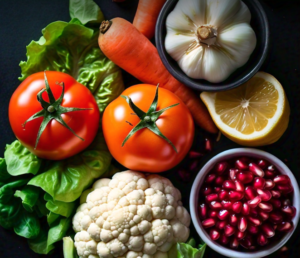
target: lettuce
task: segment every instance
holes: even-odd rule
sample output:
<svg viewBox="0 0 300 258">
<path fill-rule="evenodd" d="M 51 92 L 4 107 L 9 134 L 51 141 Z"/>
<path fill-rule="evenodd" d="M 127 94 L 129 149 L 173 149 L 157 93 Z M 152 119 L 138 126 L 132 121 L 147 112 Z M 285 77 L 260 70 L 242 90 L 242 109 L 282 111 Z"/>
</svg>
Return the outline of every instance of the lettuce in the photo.
<svg viewBox="0 0 300 258">
<path fill-rule="evenodd" d="M 196 243 L 194 239 L 192 238 L 186 243 L 178 243 L 172 247 L 173 248 L 169 251 L 168 256 L 174 258 L 202 258 L 205 252 L 206 246 L 206 244 L 200 244 L 197 249 L 196 247 Z"/>
</svg>

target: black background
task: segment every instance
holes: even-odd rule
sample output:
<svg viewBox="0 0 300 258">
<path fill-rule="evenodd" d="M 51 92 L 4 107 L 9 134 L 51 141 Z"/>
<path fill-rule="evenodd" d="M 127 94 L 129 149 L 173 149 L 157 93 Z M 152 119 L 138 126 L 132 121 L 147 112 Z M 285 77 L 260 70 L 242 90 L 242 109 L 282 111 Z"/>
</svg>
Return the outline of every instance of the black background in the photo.
<svg viewBox="0 0 300 258">
<path fill-rule="evenodd" d="M 270 23 L 271 37 L 271 43 L 269 55 L 261 70 L 273 74 L 282 84 L 286 91 L 291 107 L 291 116 L 289 128 L 281 139 L 275 144 L 261 148 L 275 155 L 285 161 L 300 182 L 300 95 L 300 0 L 267 0 L 262 2 Z M 50 23 L 58 20 L 69 21 L 68 0 L 0 0 L 0 153 L 4 153 L 5 145 L 12 142 L 15 138 L 10 127 L 7 114 L 10 97 L 19 84 L 18 78 L 20 74 L 19 62 L 26 59 L 26 46 L 33 40 L 38 40 L 41 35 L 41 30 Z M 32 252 L 27 245 L 26 240 L 17 236 L 11 231 L 0 228 L 0 258 L 25 258 L 46 257 Z M 99 5 L 107 19 L 120 16 L 132 22 L 137 6 L 137 0 L 129 0 L 121 4 L 114 3 L 110 0 L 96 0 L 95 2 Z M 300 248 L 299 227 L 287 244 L 287 251 L 278 251 L 271 257 L 299 257 Z M 172 176 L 173 183 L 182 191 L 184 204 L 188 204 L 189 193 L 192 181 L 184 184 L 174 172 L 168 172 L 165 176 Z M 214 144 L 213 151 L 204 158 L 202 162 L 221 151 L 238 146 L 238 145 L 222 137 L 220 142 Z M 197 128 L 197 134 L 195 139 L 194 148 L 199 149 L 203 144 L 203 132 Z M 125 85 L 129 86 L 138 82 L 133 78 L 124 72 Z M 55 252 L 47 257 L 62 257 L 62 250 L 58 247 Z M 222 257 L 208 248 L 205 257 Z M 186 166 L 184 161 L 181 166 Z"/>
</svg>

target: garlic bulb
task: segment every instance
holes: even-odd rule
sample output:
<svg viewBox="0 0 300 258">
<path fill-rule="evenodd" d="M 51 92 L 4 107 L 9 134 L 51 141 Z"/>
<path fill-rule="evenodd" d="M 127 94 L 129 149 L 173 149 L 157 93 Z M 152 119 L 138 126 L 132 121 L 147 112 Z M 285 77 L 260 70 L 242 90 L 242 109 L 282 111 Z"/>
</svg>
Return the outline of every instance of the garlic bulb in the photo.
<svg viewBox="0 0 300 258">
<path fill-rule="evenodd" d="M 228 78 L 230 74 L 247 62 L 256 45 L 256 35 L 250 25 L 251 15 L 247 6 L 241 0 L 179 0 L 175 8 L 169 15 L 166 22 L 167 30 L 167 34 L 165 44 L 166 49 L 172 58 L 176 60 L 183 71 L 190 77 L 194 79 L 204 79 L 210 82 L 217 83 L 223 81 Z"/>
</svg>

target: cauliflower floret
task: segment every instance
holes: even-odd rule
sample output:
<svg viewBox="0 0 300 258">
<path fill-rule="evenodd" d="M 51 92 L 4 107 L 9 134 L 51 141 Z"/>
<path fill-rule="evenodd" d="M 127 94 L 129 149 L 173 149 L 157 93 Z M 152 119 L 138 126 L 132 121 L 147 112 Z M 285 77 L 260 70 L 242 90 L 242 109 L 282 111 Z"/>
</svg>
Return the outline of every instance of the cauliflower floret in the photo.
<svg viewBox="0 0 300 258">
<path fill-rule="evenodd" d="M 126 171 L 115 174 L 112 179 L 101 179 L 94 183 L 92 191 L 86 196 L 86 202 L 80 205 L 73 219 L 73 228 L 77 233 L 75 236 L 75 245 L 80 258 L 164 258 L 168 258 L 168 252 L 175 242 L 186 242 L 189 236 L 190 215 L 182 205 L 180 192 L 172 184 L 169 180 L 157 175 L 152 175 L 148 176 L 134 171 Z"/>
</svg>

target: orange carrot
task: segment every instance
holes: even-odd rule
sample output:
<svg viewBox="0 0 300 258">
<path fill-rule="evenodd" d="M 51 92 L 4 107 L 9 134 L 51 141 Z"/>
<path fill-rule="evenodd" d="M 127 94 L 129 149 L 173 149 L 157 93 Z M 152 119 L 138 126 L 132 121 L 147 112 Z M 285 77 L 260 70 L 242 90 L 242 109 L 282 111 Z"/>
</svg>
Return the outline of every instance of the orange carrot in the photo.
<svg viewBox="0 0 300 258">
<path fill-rule="evenodd" d="M 199 98 L 189 89 L 184 85 L 175 79 L 167 70 L 164 66 L 154 45 L 129 22 L 121 18 L 116 18 L 110 21 L 105 21 L 101 24 L 98 42 L 101 49 L 106 56 L 116 64 L 129 73 L 144 83 L 155 85 L 159 84 L 160 86 L 173 92 L 186 104 L 194 118 L 195 121 L 199 126 L 212 133 L 217 133 L 218 131 L 209 114 L 205 106 Z"/>
<path fill-rule="evenodd" d="M 154 36 L 156 23 L 158 17 L 161 9 L 166 1 L 167 0 L 139 0 L 139 2 L 136 14 L 134 18 L 133 25 L 143 34 L 148 38 L 150 39 Z"/>
</svg>

